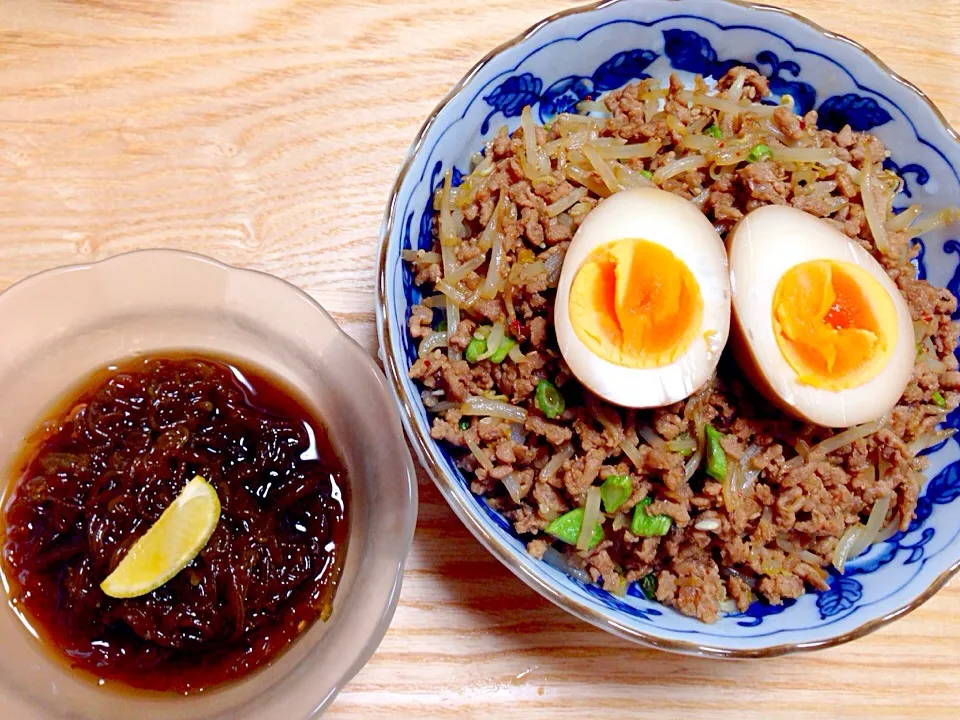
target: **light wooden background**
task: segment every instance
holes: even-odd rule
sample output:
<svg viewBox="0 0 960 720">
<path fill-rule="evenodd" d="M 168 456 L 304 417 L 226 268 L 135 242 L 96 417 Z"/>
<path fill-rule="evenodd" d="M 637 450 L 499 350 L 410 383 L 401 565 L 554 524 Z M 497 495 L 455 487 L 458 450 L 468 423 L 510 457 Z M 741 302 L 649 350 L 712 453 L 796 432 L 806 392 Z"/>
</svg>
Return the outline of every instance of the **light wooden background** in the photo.
<svg viewBox="0 0 960 720">
<path fill-rule="evenodd" d="M 187 249 L 279 275 L 311 292 L 369 352 L 374 353 L 374 257 L 383 207 L 398 167 L 421 121 L 458 78 L 483 54 L 541 18 L 574 3 L 525 0 L 0 0 L 0 288 L 41 269 L 155 245 Z M 693 659 L 640 649 L 572 619 L 529 590 L 492 559 L 458 522 L 431 484 L 422 479 L 420 520 L 399 610 L 377 654 L 341 695 L 328 715 L 333 718 L 555 718 L 622 717 L 735 719 L 800 718 L 947 718 L 960 714 L 960 586 L 957 581 L 912 615 L 860 641 L 829 651 L 765 661 L 732 663 Z M 860 41 L 930 95 L 956 127 L 960 127 L 960 0 L 795 0 L 779 3 Z"/>
</svg>

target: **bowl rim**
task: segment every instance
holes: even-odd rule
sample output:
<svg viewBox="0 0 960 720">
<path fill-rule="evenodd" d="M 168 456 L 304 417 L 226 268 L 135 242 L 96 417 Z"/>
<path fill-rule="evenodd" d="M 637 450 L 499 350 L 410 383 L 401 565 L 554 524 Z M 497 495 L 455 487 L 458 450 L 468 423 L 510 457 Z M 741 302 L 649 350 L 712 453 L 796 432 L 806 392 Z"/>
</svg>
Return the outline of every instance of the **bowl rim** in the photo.
<svg viewBox="0 0 960 720">
<path fill-rule="evenodd" d="M 596 11 L 636 0 L 601 0 L 551 14 L 490 51 L 471 67 L 429 114 L 411 143 L 391 190 L 381 225 L 377 256 L 377 289 L 376 320 L 380 359 L 390 382 L 408 439 L 420 462 L 451 508 L 471 533 L 497 560 L 530 588 L 568 613 L 592 625 L 636 644 L 677 653 L 723 659 L 767 658 L 834 647 L 862 637 L 915 610 L 937 593 L 960 569 L 960 557 L 932 581 L 926 589 L 911 601 L 839 635 L 814 641 L 784 643 L 762 648 L 741 648 L 717 647 L 693 641 L 671 640 L 618 623 L 556 588 L 539 576 L 514 563 L 494 531 L 480 521 L 474 507 L 463 503 L 454 490 L 453 481 L 430 454 L 431 445 L 436 442 L 416 431 L 416 416 L 404 400 L 403 383 L 407 369 L 390 351 L 392 334 L 388 317 L 389 297 L 387 291 L 387 250 L 396 222 L 397 206 L 401 188 L 414 161 L 420 152 L 441 111 L 462 92 L 475 76 L 503 52 L 529 39 L 557 20 Z M 720 3 L 752 11 L 782 16 L 807 27 L 828 40 L 849 45 L 876 65 L 881 71 L 924 102 L 950 138 L 960 144 L 960 136 L 940 110 L 920 88 L 893 70 L 874 53 L 858 42 L 828 29 L 791 10 L 745 0 L 715 0 Z"/>
<path fill-rule="evenodd" d="M 46 269 L 18 280 L 0 292 L 0 302 L 37 282 L 46 282 L 62 274 L 92 271 L 109 264 L 149 260 L 153 258 L 172 258 L 178 261 L 204 264 L 220 272 L 246 275 L 258 282 L 271 284 L 295 296 L 318 314 L 322 322 L 332 329 L 340 342 L 344 342 L 352 356 L 351 360 L 361 364 L 367 372 L 367 378 L 381 396 L 386 410 L 392 417 L 384 420 L 395 425 L 399 419 L 394 397 L 380 368 L 361 345 L 343 330 L 326 309 L 307 292 L 291 282 L 265 271 L 231 265 L 200 253 L 166 248 L 146 248 L 121 253 L 89 262 L 64 265 Z M 385 602 L 375 621 L 375 629 L 355 652 L 355 657 L 346 670 L 317 702 L 304 720 L 320 717 L 343 689 L 367 663 L 379 647 L 389 628 L 399 603 L 406 562 L 412 546 L 418 514 L 418 491 L 416 470 L 409 452 L 404 449 L 397 460 L 397 480 L 405 483 L 406 487 L 402 494 L 405 500 L 405 519 L 402 538 L 391 545 L 400 551 L 389 564 L 394 574 Z M 234 682 L 239 683 L 256 676 L 258 672 Z M 223 687 L 228 690 L 235 683 L 230 683 Z M 399 427 L 394 426 L 391 430 L 400 431 Z"/>
</svg>

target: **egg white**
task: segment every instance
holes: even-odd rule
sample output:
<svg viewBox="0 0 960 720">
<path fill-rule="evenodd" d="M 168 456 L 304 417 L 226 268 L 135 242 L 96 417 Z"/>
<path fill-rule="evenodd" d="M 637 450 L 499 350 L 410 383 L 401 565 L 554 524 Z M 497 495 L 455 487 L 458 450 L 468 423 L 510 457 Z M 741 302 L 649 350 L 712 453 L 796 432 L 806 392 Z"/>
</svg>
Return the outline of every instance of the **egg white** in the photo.
<svg viewBox="0 0 960 720">
<path fill-rule="evenodd" d="M 875 259 L 865 250 L 828 223 L 800 210 L 782 206 L 766 206 L 749 213 L 730 234 L 728 242 L 735 325 L 735 355 L 748 371 L 759 374 L 757 385 L 772 401 L 799 418 L 827 427 L 847 427 L 878 419 L 891 410 L 900 398 L 911 376 L 915 357 L 914 333 L 909 308 L 895 284 Z M 773 317 L 773 299 L 776 288 L 784 273 L 798 264 L 819 259 L 847 262 L 861 267 L 880 283 L 893 300 L 897 321 L 897 341 L 891 357 L 880 372 L 862 385 L 844 390 L 832 391 L 800 383 L 794 370 L 782 356 L 774 334 Z"/>
<path fill-rule="evenodd" d="M 567 252 L 557 289 L 554 324 L 560 352 L 575 376 L 595 394 L 614 404 L 638 408 L 659 407 L 683 400 L 704 385 L 713 373 L 728 338 L 730 326 L 730 289 L 726 253 L 721 239 L 711 224 L 695 205 L 679 196 L 657 189 L 634 189 L 620 192 L 600 203 L 587 217 L 578 230 Z M 594 354 L 577 336 L 569 316 L 569 296 L 574 277 L 592 251 L 599 246 L 623 239 L 642 239 L 665 247 L 687 266 L 698 283 L 703 302 L 702 324 L 686 352 L 672 363 L 658 368 L 630 368 L 610 362 Z"/>
</svg>

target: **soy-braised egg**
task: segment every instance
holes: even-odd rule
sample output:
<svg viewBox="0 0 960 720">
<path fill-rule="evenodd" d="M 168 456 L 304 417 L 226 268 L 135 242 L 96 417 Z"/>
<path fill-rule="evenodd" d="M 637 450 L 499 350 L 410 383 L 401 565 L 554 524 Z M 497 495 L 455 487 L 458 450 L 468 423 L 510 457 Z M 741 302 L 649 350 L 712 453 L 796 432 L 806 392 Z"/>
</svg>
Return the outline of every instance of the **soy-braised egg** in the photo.
<svg viewBox="0 0 960 720">
<path fill-rule="evenodd" d="M 698 390 L 713 374 L 730 331 L 730 289 L 726 254 L 722 241 L 710 222 L 693 203 L 669 192 L 656 189 L 635 189 L 621 192 L 603 201 L 589 214 L 570 243 L 559 281 L 555 309 L 555 326 L 559 348 L 569 368 L 590 391 L 612 403 L 630 407 L 657 407 L 680 401 Z"/>
<path fill-rule="evenodd" d="M 910 310 L 893 281 L 873 256 L 829 223 L 797 209 L 783 206 L 766 206 L 749 213 L 728 236 L 734 323 L 732 346 L 736 357 L 753 384 L 774 404 L 802 420 L 828 427 L 845 427 L 880 419 L 896 405 L 911 377 L 915 356 L 914 335 Z"/>
</svg>

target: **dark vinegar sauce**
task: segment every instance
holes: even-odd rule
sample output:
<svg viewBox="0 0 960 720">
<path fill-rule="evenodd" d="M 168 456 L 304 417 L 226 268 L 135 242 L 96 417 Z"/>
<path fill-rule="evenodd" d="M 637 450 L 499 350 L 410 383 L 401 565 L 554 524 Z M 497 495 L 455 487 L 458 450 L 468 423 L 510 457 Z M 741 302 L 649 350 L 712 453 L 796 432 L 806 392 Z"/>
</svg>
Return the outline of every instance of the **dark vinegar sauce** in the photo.
<svg viewBox="0 0 960 720">
<path fill-rule="evenodd" d="M 204 356 L 170 354 L 134 359 L 95 373 L 66 399 L 26 445 L 5 504 L 3 564 L 14 608 L 45 642 L 73 665 L 103 680 L 156 691 L 194 692 L 236 679 L 272 661 L 317 619 L 329 616 L 343 561 L 347 538 L 346 474 L 321 422 L 292 390 L 260 369 L 230 360 Z M 99 585 L 195 475 L 205 477 L 216 489 L 223 510 L 217 529 L 197 558 L 167 584 L 140 598 L 117 600 L 104 595 Z"/>
</svg>

